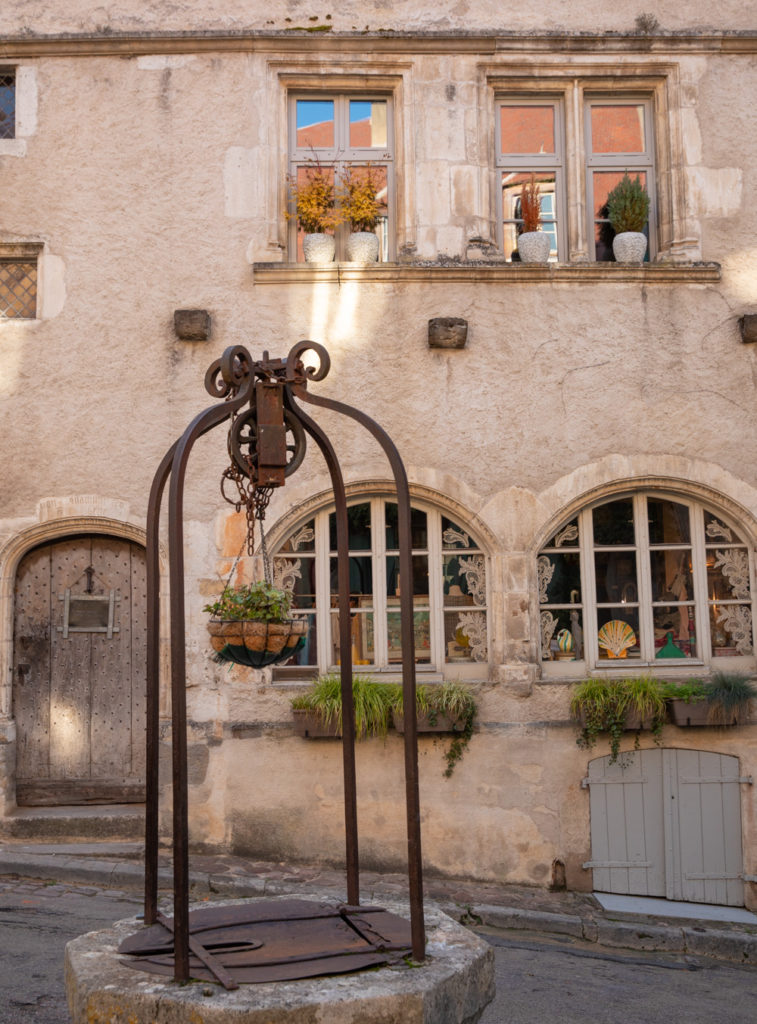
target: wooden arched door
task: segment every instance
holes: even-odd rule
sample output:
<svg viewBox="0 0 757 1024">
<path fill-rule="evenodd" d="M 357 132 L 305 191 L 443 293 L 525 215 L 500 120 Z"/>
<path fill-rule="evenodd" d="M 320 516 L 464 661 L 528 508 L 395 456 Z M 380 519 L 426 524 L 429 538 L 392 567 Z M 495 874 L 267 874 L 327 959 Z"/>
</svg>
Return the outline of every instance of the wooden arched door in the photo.
<svg viewBox="0 0 757 1024">
<path fill-rule="evenodd" d="M 141 802 L 144 798 L 146 642 L 146 590 L 144 549 L 131 541 L 99 535 L 71 537 L 42 545 L 27 553 L 17 569 L 15 589 L 13 707 L 17 730 L 16 790 L 18 805 Z"/>
</svg>

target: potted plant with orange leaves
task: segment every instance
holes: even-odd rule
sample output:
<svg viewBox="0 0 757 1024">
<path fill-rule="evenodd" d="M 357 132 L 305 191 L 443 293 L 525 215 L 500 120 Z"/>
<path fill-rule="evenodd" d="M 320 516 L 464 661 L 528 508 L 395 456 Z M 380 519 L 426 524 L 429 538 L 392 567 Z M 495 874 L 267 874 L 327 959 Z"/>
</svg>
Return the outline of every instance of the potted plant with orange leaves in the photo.
<svg viewBox="0 0 757 1024">
<path fill-rule="evenodd" d="M 533 264 L 547 264 L 549 257 L 551 244 L 549 235 L 540 230 L 541 222 L 541 200 L 539 186 L 533 173 L 529 181 L 523 184 L 520 197 L 520 213 L 522 221 L 522 230 L 518 237 L 518 251 L 521 262 Z"/>
</svg>

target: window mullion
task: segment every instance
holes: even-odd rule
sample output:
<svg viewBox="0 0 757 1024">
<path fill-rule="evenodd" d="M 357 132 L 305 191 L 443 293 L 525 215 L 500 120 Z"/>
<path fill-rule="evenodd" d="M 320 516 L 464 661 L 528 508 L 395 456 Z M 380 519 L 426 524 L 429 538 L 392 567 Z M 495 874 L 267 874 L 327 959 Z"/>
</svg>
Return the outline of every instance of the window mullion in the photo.
<svg viewBox="0 0 757 1024">
<path fill-rule="evenodd" d="M 655 656 L 654 641 L 654 627 L 652 605 L 652 589 L 646 496 L 638 493 L 634 498 L 634 512 L 637 561 L 637 571 L 639 591 L 639 603 L 640 657 L 642 661 L 652 662 Z"/>
<path fill-rule="evenodd" d="M 579 518 L 579 534 L 583 580 L 587 581 L 582 588 L 584 660 L 588 666 L 596 666 L 598 659 L 597 635 L 598 631 L 596 585 L 592 513 L 591 508 L 581 511 Z"/>
<path fill-rule="evenodd" d="M 695 606 L 695 622 L 698 659 L 709 664 L 711 657 L 709 610 L 707 587 L 706 552 L 703 509 L 698 505 L 690 508 L 691 524 L 692 572 Z"/>
<path fill-rule="evenodd" d="M 371 509 L 371 526 L 373 573 L 374 655 L 376 668 L 388 669 L 388 638 L 387 613 L 386 538 L 385 499 L 373 498 L 370 503 Z"/>
<path fill-rule="evenodd" d="M 322 511 L 315 516 L 315 542 L 316 560 L 315 573 L 316 595 L 316 618 L 318 661 L 319 672 L 327 672 L 332 663 L 331 610 L 330 587 L 330 556 L 329 511 Z"/>
<path fill-rule="evenodd" d="M 442 559 L 441 526 L 441 516 L 437 510 L 426 509 L 428 546 L 427 551 L 431 653 L 431 667 L 443 672 L 445 665 L 444 648 L 444 637 Z"/>
</svg>

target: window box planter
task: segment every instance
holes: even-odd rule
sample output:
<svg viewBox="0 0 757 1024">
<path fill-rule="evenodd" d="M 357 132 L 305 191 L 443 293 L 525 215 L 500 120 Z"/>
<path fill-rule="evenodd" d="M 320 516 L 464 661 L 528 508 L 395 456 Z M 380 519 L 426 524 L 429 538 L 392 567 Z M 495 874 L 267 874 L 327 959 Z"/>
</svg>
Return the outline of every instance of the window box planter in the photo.
<svg viewBox="0 0 757 1024">
<path fill-rule="evenodd" d="M 331 738 L 341 738 L 342 734 L 338 721 L 327 721 L 315 711 L 304 709 L 292 709 L 294 732 L 296 736 L 308 739 Z"/>
<path fill-rule="evenodd" d="M 710 704 L 705 700 L 688 702 L 680 699 L 673 699 L 668 702 L 669 715 L 673 724 L 680 727 L 707 726 L 709 722 Z"/>
<path fill-rule="evenodd" d="M 465 724 L 458 719 L 454 720 L 443 714 L 438 714 L 418 712 L 416 718 L 418 733 L 448 733 L 461 732 Z M 392 711 L 392 723 L 397 733 L 404 734 L 404 713 Z"/>
</svg>

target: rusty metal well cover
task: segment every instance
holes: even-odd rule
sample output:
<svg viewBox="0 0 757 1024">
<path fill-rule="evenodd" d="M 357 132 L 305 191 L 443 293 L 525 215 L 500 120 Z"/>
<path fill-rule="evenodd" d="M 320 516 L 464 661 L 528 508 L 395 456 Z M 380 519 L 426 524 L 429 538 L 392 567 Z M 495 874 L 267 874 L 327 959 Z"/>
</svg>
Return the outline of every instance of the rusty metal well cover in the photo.
<svg viewBox="0 0 757 1024">
<path fill-rule="evenodd" d="M 289 980 L 346 973 L 396 962 L 411 953 L 410 922 L 379 907 L 332 905 L 297 899 L 250 902 L 198 909 L 190 912 L 190 976 L 197 980 L 218 981 L 228 988 L 237 988 L 239 984 Z M 162 975 L 174 975 L 172 919 L 159 915 L 158 923 L 131 935 L 120 944 L 118 952 L 135 958 L 126 962 L 134 968 Z"/>
</svg>

